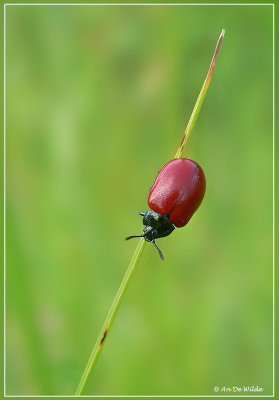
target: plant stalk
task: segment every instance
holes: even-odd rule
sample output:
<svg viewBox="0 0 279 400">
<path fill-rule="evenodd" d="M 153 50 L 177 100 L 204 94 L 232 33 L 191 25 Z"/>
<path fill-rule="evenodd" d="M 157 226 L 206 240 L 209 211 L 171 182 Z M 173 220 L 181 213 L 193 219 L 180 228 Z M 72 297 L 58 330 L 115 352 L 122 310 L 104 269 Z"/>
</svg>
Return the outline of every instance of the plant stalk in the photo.
<svg viewBox="0 0 279 400">
<path fill-rule="evenodd" d="M 145 238 L 141 238 L 133 255 L 130 263 L 114 299 L 98 337 L 85 368 L 75 393 L 75 396 L 79 396 L 83 393 L 88 381 L 88 379 L 91 373 L 99 355 L 109 331 L 130 281 L 134 273 L 142 253 L 146 244 Z M 181 158 L 185 145 L 189 139 L 192 130 L 209 86 L 222 41 L 226 30 L 223 29 L 218 40 L 212 60 L 206 77 L 196 102 L 178 149 L 174 158 Z"/>
<path fill-rule="evenodd" d="M 128 267 L 108 313 L 104 323 L 88 361 L 75 393 L 76 396 L 81 395 L 85 388 L 90 374 L 97 360 L 99 354 L 104 344 L 105 340 L 107 336 L 112 323 L 116 315 L 121 302 L 129 284 L 141 255 L 146 244 L 145 238 L 141 238 L 133 255 L 130 263 Z"/>
<path fill-rule="evenodd" d="M 201 107 L 207 91 L 209 87 L 215 66 L 221 45 L 225 34 L 225 30 L 223 28 L 222 30 L 217 43 L 210 65 L 207 75 L 203 84 L 201 90 L 197 99 L 191 115 L 180 144 L 174 158 L 181 158 L 185 146 L 188 141 Z"/>
</svg>

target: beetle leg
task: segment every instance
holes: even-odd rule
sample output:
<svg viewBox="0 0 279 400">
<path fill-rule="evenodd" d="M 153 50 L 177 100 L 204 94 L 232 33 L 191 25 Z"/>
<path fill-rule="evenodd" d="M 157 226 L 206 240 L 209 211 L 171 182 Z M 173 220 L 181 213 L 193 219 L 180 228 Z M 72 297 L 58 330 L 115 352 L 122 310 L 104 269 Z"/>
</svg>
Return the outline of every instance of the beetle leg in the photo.
<svg viewBox="0 0 279 400">
<path fill-rule="evenodd" d="M 131 235 L 133 236 L 129 236 L 125 238 L 125 240 L 129 240 L 133 238 L 142 237 L 146 237 L 143 235 Z"/>
<path fill-rule="evenodd" d="M 162 261 L 164 261 L 164 257 L 161 251 L 158 247 L 155 242 L 155 239 L 153 239 L 152 242 L 156 248 L 159 254 Z"/>
</svg>

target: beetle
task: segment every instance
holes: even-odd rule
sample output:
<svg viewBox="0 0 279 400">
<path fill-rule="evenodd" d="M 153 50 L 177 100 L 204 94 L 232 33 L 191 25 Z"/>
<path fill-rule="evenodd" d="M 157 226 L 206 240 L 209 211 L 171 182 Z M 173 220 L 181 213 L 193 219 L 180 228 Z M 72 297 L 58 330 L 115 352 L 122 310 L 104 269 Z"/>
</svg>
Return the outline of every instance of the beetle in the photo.
<svg viewBox="0 0 279 400">
<path fill-rule="evenodd" d="M 204 173 L 201 167 L 193 160 L 186 158 L 176 158 L 165 164 L 159 172 L 150 190 L 148 200 L 148 206 L 152 209 L 145 212 L 139 212 L 143 219 L 143 223 L 145 227 L 142 235 L 134 235 L 126 237 L 126 241 L 136 237 L 144 237 L 145 240 L 154 244 L 162 260 L 165 260 L 162 253 L 155 242 L 156 239 L 170 235 L 176 227 L 180 228 L 186 225 L 200 205 L 204 197 L 206 186 L 206 181 Z"/>
</svg>

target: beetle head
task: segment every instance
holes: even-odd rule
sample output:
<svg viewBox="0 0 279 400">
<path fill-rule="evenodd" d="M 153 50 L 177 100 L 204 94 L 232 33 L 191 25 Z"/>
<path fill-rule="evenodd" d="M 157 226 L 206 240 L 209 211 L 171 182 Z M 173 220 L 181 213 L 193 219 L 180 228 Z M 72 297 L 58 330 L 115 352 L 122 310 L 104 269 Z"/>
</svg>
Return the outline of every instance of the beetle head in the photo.
<svg viewBox="0 0 279 400">
<path fill-rule="evenodd" d="M 153 243 L 159 253 L 161 259 L 164 260 L 163 254 L 155 243 L 155 239 L 167 236 L 175 229 L 173 225 L 169 220 L 167 215 L 163 215 L 151 210 L 145 212 L 139 212 L 143 217 L 143 223 L 145 226 L 143 235 L 139 235 L 127 236 L 126 240 L 137 237 L 144 237 L 146 241 Z"/>
</svg>

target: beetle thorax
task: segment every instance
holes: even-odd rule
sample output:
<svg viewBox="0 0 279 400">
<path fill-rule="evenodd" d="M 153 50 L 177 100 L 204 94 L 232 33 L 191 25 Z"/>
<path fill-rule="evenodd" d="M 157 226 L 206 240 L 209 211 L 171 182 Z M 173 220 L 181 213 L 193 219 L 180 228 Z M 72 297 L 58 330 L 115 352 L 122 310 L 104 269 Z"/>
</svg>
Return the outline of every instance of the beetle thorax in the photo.
<svg viewBox="0 0 279 400">
<path fill-rule="evenodd" d="M 172 232 L 175 228 L 171 222 L 169 220 L 167 215 L 163 215 L 154 211 L 150 210 L 144 213 L 142 211 L 140 214 L 144 216 L 143 220 L 143 224 L 146 225 L 144 229 L 144 236 L 147 241 L 151 241 L 154 239 L 167 236 Z"/>
</svg>

